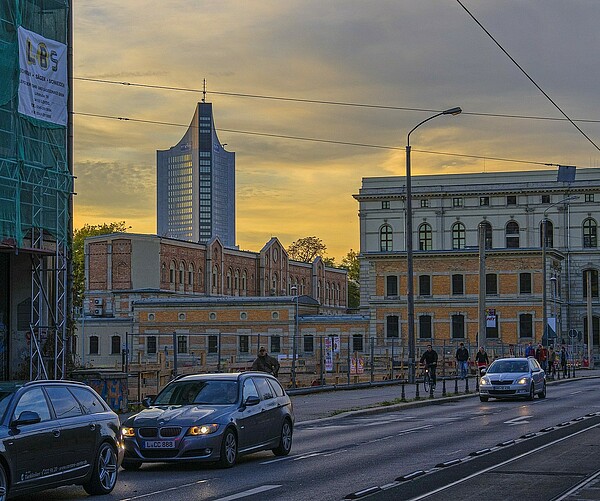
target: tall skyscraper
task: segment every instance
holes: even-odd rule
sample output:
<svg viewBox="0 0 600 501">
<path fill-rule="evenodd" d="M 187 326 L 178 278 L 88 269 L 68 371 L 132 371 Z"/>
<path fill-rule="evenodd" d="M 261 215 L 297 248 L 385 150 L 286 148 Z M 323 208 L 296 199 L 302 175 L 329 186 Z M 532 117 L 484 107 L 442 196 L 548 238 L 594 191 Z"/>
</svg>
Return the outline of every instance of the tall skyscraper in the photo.
<svg viewBox="0 0 600 501">
<path fill-rule="evenodd" d="M 215 236 L 219 237 L 227 247 L 236 247 L 235 224 L 235 153 L 226 151 L 218 139 L 214 123 L 211 103 L 199 102 L 190 126 L 178 144 L 166 150 L 157 150 L 157 233 L 161 236 L 196 242 L 205 243 Z"/>
</svg>

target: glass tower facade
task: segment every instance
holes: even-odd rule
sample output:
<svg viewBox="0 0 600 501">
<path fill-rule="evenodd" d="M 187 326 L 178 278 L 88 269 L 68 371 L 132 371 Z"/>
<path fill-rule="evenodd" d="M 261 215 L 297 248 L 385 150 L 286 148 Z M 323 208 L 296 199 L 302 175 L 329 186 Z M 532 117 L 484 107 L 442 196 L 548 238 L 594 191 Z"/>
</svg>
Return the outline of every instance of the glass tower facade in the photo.
<svg viewBox="0 0 600 501">
<path fill-rule="evenodd" d="M 212 103 L 198 103 L 190 126 L 179 143 L 167 150 L 157 150 L 157 233 L 161 236 L 196 242 L 205 243 L 215 236 L 219 237 L 226 246 L 235 248 L 235 153 L 225 151 L 217 136 L 212 111 Z"/>
</svg>

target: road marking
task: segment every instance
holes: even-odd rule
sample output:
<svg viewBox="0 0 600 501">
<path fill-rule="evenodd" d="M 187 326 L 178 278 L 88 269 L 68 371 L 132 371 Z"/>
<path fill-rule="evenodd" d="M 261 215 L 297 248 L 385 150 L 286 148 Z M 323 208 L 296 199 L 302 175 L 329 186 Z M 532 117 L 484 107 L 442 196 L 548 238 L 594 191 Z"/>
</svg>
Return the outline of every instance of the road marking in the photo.
<svg viewBox="0 0 600 501">
<path fill-rule="evenodd" d="M 174 487 L 140 495 L 122 499 L 121 501 L 130 501 L 147 497 L 165 493 L 166 492 L 173 491 L 179 489 L 183 487 L 189 487 L 208 482 L 208 480 L 204 479 L 206 480 L 201 480 L 194 482 L 186 484 L 182 484 Z"/>
<path fill-rule="evenodd" d="M 281 487 L 283 485 L 266 485 L 259 487 L 240 492 L 232 495 L 221 498 L 216 499 L 215 501 L 230 501 L 257 494 L 271 490 L 276 489 Z"/>
<path fill-rule="evenodd" d="M 507 424 L 511 426 L 530 423 L 527 419 L 532 417 L 531 415 L 527 415 L 525 416 L 520 416 L 504 422 L 504 424 Z"/>
<path fill-rule="evenodd" d="M 421 500 L 450 488 L 454 486 L 491 471 L 511 463 L 529 455 L 545 449 L 553 445 L 598 427 L 598 423 L 594 425 L 571 434 L 565 437 L 547 443 L 534 449 L 511 458 L 507 460 L 484 469 L 467 476 L 461 479 L 410 499 L 409 501 L 417 501 Z"/>
</svg>

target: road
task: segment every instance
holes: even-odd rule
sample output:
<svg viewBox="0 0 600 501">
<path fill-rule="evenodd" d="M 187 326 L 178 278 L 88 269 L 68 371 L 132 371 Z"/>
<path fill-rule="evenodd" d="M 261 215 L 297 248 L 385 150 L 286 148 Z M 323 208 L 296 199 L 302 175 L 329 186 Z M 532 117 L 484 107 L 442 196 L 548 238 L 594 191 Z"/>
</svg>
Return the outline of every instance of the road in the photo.
<svg viewBox="0 0 600 501">
<path fill-rule="evenodd" d="M 203 465 L 145 465 L 137 472 L 120 472 L 118 484 L 112 494 L 98 499 L 165 501 L 185 499 L 218 501 L 278 499 L 292 500 L 341 500 L 348 494 L 375 486 L 392 484 L 397 477 L 421 470 L 430 470 L 437 465 L 468 456 L 471 452 L 496 447 L 498 443 L 509 441 L 600 410 L 600 387 L 596 379 L 563 382 L 549 387 L 547 399 L 530 401 L 492 401 L 483 404 L 474 396 L 432 405 L 391 409 L 387 412 L 370 415 L 347 415 L 336 419 L 308 420 L 299 423 L 295 430 L 292 455 L 280 459 L 267 452 L 242 457 L 236 467 L 227 471 Z M 45 492 L 43 496 L 44 501 L 80 499 L 86 496 L 81 488 L 73 486 Z M 312 405 L 319 405 L 316 398 Z"/>
</svg>

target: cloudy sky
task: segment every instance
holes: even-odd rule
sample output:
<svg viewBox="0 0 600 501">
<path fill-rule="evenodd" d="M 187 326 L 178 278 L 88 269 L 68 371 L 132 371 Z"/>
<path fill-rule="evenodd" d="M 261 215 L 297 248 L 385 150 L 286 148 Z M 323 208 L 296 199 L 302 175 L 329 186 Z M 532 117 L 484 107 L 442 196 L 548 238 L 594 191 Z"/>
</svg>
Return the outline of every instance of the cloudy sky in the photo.
<svg viewBox="0 0 600 501">
<path fill-rule="evenodd" d="M 411 135 L 413 175 L 455 172 L 529 171 L 542 169 L 544 163 L 599 167 L 600 123 L 600 67 L 598 63 L 600 4 L 599 0 L 510 0 L 496 1 L 464 0 L 460 1 L 539 86 L 592 140 L 587 140 L 501 50 L 456 0 L 263 0 L 259 1 L 217 0 L 82 0 L 74 2 L 75 120 L 75 226 L 125 220 L 133 232 L 156 233 L 155 151 L 175 145 L 183 134 L 203 93 L 145 87 L 157 86 L 200 91 L 206 78 L 208 101 L 212 102 L 219 139 L 236 153 L 237 191 L 237 240 L 241 249 L 257 251 L 274 235 L 286 246 L 298 238 L 315 235 L 322 239 L 337 262 L 351 249 L 359 250 L 358 204 L 353 198 L 363 177 L 404 175 L 406 134 L 418 123 L 437 111 L 461 105 L 463 115 L 438 117 Z M 356 104 L 360 107 L 239 96 L 234 94 Z M 125 86 L 85 79 L 143 84 Z"/>
</svg>

